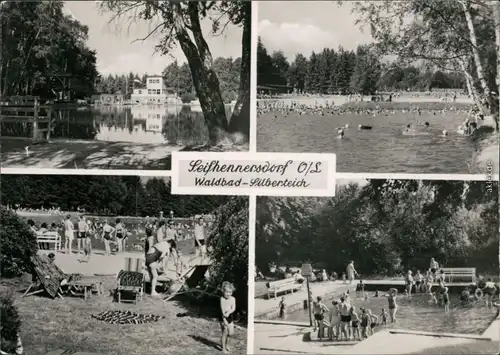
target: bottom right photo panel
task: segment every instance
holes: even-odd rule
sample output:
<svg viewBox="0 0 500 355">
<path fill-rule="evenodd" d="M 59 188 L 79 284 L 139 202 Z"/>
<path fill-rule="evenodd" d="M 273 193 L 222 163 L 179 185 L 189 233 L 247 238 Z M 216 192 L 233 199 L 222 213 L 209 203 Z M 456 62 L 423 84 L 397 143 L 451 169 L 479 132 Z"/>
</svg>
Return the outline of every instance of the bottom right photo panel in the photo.
<svg viewBox="0 0 500 355">
<path fill-rule="evenodd" d="M 336 196 L 332 197 L 261 197 L 257 199 L 256 219 L 254 349 L 255 354 L 294 353 L 333 354 L 498 354 L 500 349 L 499 290 L 499 217 L 498 182 L 406 179 L 395 180 L 377 179 L 346 180 L 337 180 Z"/>
</svg>

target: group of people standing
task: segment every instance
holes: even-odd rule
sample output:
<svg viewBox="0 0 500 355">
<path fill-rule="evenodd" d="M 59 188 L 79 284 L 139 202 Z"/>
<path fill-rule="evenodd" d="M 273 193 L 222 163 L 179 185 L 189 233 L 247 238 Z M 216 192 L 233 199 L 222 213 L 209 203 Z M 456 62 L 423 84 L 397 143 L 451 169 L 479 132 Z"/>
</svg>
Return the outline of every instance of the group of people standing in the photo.
<svg viewBox="0 0 500 355">
<path fill-rule="evenodd" d="M 80 255 L 82 248 L 86 257 L 82 261 L 87 261 L 90 259 L 92 250 L 92 241 L 91 237 L 97 238 L 103 241 L 105 249 L 105 255 L 111 255 L 111 248 L 110 244 L 113 240 L 116 243 L 118 252 L 124 252 L 125 250 L 126 240 L 129 234 L 125 225 L 118 217 L 114 226 L 113 227 L 106 218 L 100 225 L 97 225 L 90 220 L 86 219 L 84 215 L 80 215 L 77 223 L 76 224 L 72 221 L 71 216 L 69 213 L 63 223 L 65 241 L 65 245 L 64 249 L 69 253 L 72 254 L 73 242 L 75 238 L 77 241 L 77 253 Z"/>
<path fill-rule="evenodd" d="M 334 338 L 338 341 L 343 340 L 361 340 L 373 334 L 376 326 L 385 325 L 389 322 L 396 322 L 397 303 L 396 302 L 397 290 L 391 288 L 386 296 L 388 300 L 388 313 L 383 307 L 379 316 L 375 315 L 371 309 L 360 307 L 359 310 L 352 304 L 349 292 L 345 292 L 339 300 L 333 300 L 331 309 L 323 303 L 321 297 L 317 297 L 313 303 L 314 321 L 314 331 L 319 330 L 318 333 L 320 339 L 325 336 L 324 331 L 328 330 L 328 336 L 332 341 Z"/>
</svg>

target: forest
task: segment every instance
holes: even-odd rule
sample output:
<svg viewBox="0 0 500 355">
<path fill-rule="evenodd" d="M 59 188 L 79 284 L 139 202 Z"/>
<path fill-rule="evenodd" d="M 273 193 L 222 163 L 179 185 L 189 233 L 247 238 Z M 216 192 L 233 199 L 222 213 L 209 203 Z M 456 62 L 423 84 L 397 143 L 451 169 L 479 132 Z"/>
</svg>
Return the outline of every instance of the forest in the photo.
<svg viewBox="0 0 500 355">
<path fill-rule="evenodd" d="M 498 214 L 498 183 L 493 183 L 491 191 L 485 181 L 444 181 L 388 180 L 368 180 L 365 186 L 354 183 L 338 186 L 336 196 L 331 198 L 290 198 L 262 197 L 257 200 L 256 247 L 256 265 L 265 275 L 272 265 L 299 266 L 306 262 L 312 263 L 315 268 L 323 268 L 341 274 L 350 260 L 354 260 L 359 273 L 365 276 L 381 275 L 390 276 L 402 274 L 408 270 L 427 269 L 430 258 L 435 258 L 447 267 L 475 267 L 479 273 L 498 274 L 499 219 Z"/>
<path fill-rule="evenodd" d="M 465 80 L 462 74 L 454 72 L 449 72 L 423 66 L 413 65 L 403 65 L 394 61 L 384 61 L 370 45 L 360 45 L 354 52 L 340 47 L 336 49 L 330 48 L 325 48 L 320 52 L 313 52 L 307 57 L 303 54 L 296 54 L 295 58 L 291 61 L 287 59 L 282 51 L 269 51 L 259 38 L 257 50 L 258 86 L 280 89 L 285 92 L 295 90 L 299 92 L 319 94 L 342 94 L 359 93 L 367 95 L 380 91 L 428 91 L 434 89 L 447 89 L 466 90 Z"/>
<path fill-rule="evenodd" d="M 70 175 L 2 175 L 1 202 L 6 206 L 30 209 L 43 209 L 59 208 L 63 211 L 76 211 L 82 209 L 91 214 L 117 216 L 153 216 L 158 217 L 162 210 L 166 216 L 172 211 L 175 217 L 191 217 L 197 214 L 209 213 L 226 202 L 229 197 L 223 196 L 211 196 L 171 195 L 169 178 L 150 178 L 146 179 L 136 176 L 92 176 Z"/>
<path fill-rule="evenodd" d="M 32 1 L 30 2 L 8 2 L 2 5 L 0 20 L 3 26 L 2 37 L 2 55 L 0 59 L 2 96 L 25 95 L 36 95 L 46 99 L 57 98 L 57 93 L 62 92 L 68 83 L 67 78 L 71 76 L 71 99 L 85 99 L 96 93 L 116 94 L 120 93 L 129 98 L 134 88 L 145 88 L 146 73 L 108 74 L 99 73 L 96 64 L 96 52 L 87 46 L 89 28 L 70 16 L 64 14 L 64 1 Z M 214 69 L 219 79 L 223 100 L 227 103 L 237 99 L 240 81 L 241 57 L 236 59 L 219 57 L 214 59 Z M 166 86 L 175 90 L 185 102 L 195 100 L 196 96 L 190 69 L 187 63 L 180 64 L 174 62 L 165 67 L 162 74 L 166 77 Z"/>
<path fill-rule="evenodd" d="M 238 98 L 239 79 L 241 63 L 241 58 L 234 59 L 219 57 L 214 60 L 214 69 L 219 78 L 220 86 L 222 97 L 225 103 L 230 103 Z M 127 75 L 123 74 L 119 75 L 104 75 L 100 76 L 96 79 L 95 92 L 108 94 L 123 93 L 128 99 L 134 89 L 146 88 L 146 74 L 130 73 Z M 164 78 L 166 87 L 179 94 L 183 102 L 189 102 L 195 100 L 196 96 L 190 69 L 187 63 L 180 65 L 175 61 L 166 67 L 162 73 Z"/>
</svg>

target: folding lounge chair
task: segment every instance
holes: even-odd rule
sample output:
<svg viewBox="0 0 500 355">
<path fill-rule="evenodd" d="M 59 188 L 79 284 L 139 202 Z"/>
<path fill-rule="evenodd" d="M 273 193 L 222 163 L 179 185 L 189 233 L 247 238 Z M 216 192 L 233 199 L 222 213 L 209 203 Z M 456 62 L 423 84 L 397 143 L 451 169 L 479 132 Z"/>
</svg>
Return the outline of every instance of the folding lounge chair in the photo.
<svg viewBox="0 0 500 355">
<path fill-rule="evenodd" d="M 116 289 L 118 301 L 119 303 L 124 302 L 130 302 L 137 303 L 137 301 L 143 299 L 145 280 L 145 260 L 140 258 L 129 258 L 131 257 L 125 259 L 125 265 L 124 269 L 119 272 L 117 278 L 117 287 Z M 133 300 L 125 300 L 121 298 L 122 292 L 132 292 L 134 296 Z"/>
<path fill-rule="evenodd" d="M 24 293 L 22 297 L 25 297 L 43 292 L 47 292 L 52 298 L 58 297 L 63 298 L 64 291 L 61 287 L 62 280 L 67 280 L 66 285 L 71 286 L 71 282 L 83 279 L 81 274 L 66 275 L 58 266 L 39 256 L 32 256 L 31 259 L 33 269 L 32 278 L 33 276 L 32 283 Z"/>
<path fill-rule="evenodd" d="M 196 265 L 189 269 L 187 272 L 180 276 L 181 286 L 178 291 L 175 292 L 168 296 L 165 300 L 166 301 L 170 300 L 177 296 L 181 294 L 199 292 L 197 293 L 211 294 L 205 290 L 198 288 L 197 287 L 204 278 L 210 266 L 205 264 L 206 265 Z"/>
</svg>

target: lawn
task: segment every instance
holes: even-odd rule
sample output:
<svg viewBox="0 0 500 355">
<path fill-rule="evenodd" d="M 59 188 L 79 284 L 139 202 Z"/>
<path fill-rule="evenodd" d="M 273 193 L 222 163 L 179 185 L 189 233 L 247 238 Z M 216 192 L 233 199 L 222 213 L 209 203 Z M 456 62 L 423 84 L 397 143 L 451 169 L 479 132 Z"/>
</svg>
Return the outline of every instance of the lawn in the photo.
<svg viewBox="0 0 500 355">
<path fill-rule="evenodd" d="M 26 354 L 34 355 L 39 354 L 43 355 L 52 350 L 60 349 L 118 355 L 171 354 L 219 354 L 220 328 L 217 318 L 218 311 L 212 308 L 208 310 L 204 307 L 183 304 L 177 301 L 165 302 L 161 299 L 154 299 L 147 295 L 136 305 L 113 302 L 110 292 L 116 287 L 116 279 L 112 277 L 103 278 L 106 296 L 94 296 L 86 301 L 82 298 L 72 297 L 52 300 L 41 296 L 20 297 L 21 291 L 29 285 L 19 280 L 1 280 L 0 291 L 14 290 L 16 301 L 22 320 L 21 335 Z M 90 316 L 103 311 L 116 309 L 146 314 L 160 315 L 166 318 L 156 323 L 133 325 L 112 325 L 94 319 Z M 230 345 L 233 354 L 246 354 L 247 333 L 245 328 L 238 326 Z"/>
</svg>

